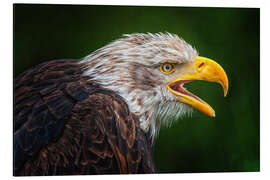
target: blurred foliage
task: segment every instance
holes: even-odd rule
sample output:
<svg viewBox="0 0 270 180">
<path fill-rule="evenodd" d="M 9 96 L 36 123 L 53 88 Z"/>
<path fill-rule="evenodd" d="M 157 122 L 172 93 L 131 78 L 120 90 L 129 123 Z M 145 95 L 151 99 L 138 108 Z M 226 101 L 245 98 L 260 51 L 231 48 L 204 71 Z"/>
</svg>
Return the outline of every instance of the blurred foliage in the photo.
<svg viewBox="0 0 270 180">
<path fill-rule="evenodd" d="M 185 117 L 175 122 L 171 128 L 162 127 L 155 148 L 155 161 L 158 172 L 162 173 L 179 172 L 208 172 L 259 171 L 259 149 L 259 36 L 259 20 L 260 10 L 255 8 L 219 8 L 173 7 L 102 6 L 60 5 L 36 5 L 16 4 L 14 8 L 14 76 L 35 65 L 45 61 L 61 58 L 80 58 L 118 38 L 123 34 L 137 32 L 169 32 L 177 34 L 195 47 L 201 55 L 215 60 L 223 66 L 228 75 L 230 86 L 228 96 L 224 99 L 222 89 L 216 84 L 201 82 L 195 82 L 185 85 L 190 90 L 210 104 L 216 110 L 216 118 L 211 118 L 194 110 L 192 117 Z"/>
</svg>

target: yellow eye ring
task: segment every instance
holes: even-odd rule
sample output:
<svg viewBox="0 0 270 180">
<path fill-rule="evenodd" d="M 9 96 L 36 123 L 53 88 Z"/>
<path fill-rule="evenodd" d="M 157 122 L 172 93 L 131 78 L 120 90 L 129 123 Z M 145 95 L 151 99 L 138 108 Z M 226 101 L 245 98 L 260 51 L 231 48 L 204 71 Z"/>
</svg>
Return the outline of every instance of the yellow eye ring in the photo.
<svg viewBox="0 0 270 180">
<path fill-rule="evenodd" d="M 165 63 L 161 65 L 160 68 L 161 72 L 165 73 L 163 74 L 168 74 L 173 72 L 175 69 L 175 65 L 171 63 Z"/>
</svg>

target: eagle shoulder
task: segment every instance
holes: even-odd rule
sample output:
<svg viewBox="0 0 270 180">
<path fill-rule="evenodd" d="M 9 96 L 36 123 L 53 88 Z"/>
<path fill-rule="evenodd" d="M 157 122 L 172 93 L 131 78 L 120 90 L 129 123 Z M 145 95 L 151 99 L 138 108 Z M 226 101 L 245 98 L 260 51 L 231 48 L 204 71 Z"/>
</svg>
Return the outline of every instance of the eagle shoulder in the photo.
<svg viewBox="0 0 270 180">
<path fill-rule="evenodd" d="M 98 87 L 82 78 L 82 72 L 78 60 L 70 59 L 63 59 L 61 60 L 55 60 L 40 64 L 31 68 L 20 75 L 14 80 L 14 160 L 14 174 L 18 174 L 19 169 L 22 167 L 25 161 L 35 157 L 42 147 L 46 145 L 56 138 L 58 138 L 62 133 L 66 120 L 70 115 L 74 106 L 77 102 L 81 101 L 88 97 L 90 93 L 98 89 Z"/>
<path fill-rule="evenodd" d="M 15 80 L 14 103 L 14 169 L 15 175 L 44 175 L 85 174 L 140 173 L 154 173 L 154 168 L 152 158 L 152 146 L 148 137 L 139 127 L 137 118 L 129 111 L 128 107 L 123 98 L 111 91 L 104 89 L 81 75 L 79 64 L 74 60 L 59 60 L 39 65 L 25 72 Z"/>
</svg>

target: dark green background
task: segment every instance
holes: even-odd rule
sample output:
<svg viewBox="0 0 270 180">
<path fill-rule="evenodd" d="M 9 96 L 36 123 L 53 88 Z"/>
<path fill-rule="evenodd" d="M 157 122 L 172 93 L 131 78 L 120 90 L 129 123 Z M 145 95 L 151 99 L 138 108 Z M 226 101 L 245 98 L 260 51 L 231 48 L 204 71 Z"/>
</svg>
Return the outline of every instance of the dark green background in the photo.
<svg viewBox="0 0 270 180">
<path fill-rule="evenodd" d="M 156 7 L 108 6 L 39 5 L 16 5 L 14 7 L 14 72 L 15 76 L 34 65 L 46 61 L 59 58 L 80 58 L 118 38 L 123 34 L 137 32 L 171 32 L 179 35 L 196 48 L 201 55 L 215 60 L 223 66 L 228 75 L 230 87 L 227 98 L 223 97 L 222 88 L 217 84 L 196 81 L 185 86 L 190 90 L 210 104 L 216 110 L 216 118 L 211 118 L 201 113 L 195 111 L 191 117 L 187 117 L 178 121 L 170 128 L 162 127 L 155 148 L 155 161 L 158 172 L 197 172 L 242 171 L 260 171 L 259 136 L 259 28 L 259 9 L 233 8 Z"/>
</svg>

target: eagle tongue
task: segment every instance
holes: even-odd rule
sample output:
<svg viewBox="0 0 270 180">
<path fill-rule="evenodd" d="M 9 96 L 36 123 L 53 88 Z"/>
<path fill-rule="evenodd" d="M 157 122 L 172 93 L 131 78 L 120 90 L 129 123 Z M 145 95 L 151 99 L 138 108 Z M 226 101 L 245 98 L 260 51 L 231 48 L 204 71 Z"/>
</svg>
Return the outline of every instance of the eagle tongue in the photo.
<svg viewBox="0 0 270 180">
<path fill-rule="evenodd" d="M 190 92 L 186 90 L 183 86 L 184 83 L 191 82 L 190 80 L 186 80 L 188 81 L 184 81 L 181 83 L 177 84 L 177 91 L 181 93 L 189 96 L 197 100 L 202 101 L 202 100 Z"/>
</svg>

